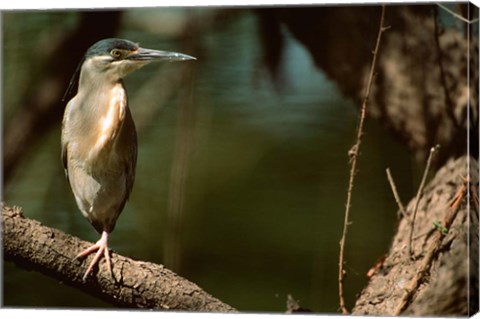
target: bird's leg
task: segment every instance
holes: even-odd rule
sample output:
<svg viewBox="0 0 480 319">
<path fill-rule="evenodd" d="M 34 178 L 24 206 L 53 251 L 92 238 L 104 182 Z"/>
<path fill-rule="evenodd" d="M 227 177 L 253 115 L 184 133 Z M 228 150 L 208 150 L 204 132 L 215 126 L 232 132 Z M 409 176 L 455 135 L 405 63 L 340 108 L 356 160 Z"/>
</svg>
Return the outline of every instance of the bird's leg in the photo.
<svg viewBox="0 0 480 319">
<path fill-rule="evenodd" d="M 108 246 L 108 233 L 105 231 L 103 231 L 100 239 L 93 245 L 78 254 L 75 259 L 87 256 L 91 253 L 97 251 L 92 261 L 86 271 L 83 277 L 84 281 L 88 275 L 88 274 L 92 272 L 93 268 L 98 262 L 102 256 L 102 254 L 104 255 L 108 268 L 113 278 L 113 273 L 112 269 Z"/>
</svg>

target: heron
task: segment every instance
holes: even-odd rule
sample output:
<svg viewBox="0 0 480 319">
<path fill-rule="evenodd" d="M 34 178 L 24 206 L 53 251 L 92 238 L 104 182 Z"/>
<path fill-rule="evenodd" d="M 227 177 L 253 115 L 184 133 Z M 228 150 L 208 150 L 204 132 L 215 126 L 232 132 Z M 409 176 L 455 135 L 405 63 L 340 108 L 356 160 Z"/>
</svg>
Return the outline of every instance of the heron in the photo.
<svg viewBox="0 0 480 319">
<path fill-rule="evenodd" d="M 178 61 L 195 60 L 196 58 L 187 54 L 142 48 L 136 43 L 124 39 L 111 38 L 98 41 L 87 50 L 74 75 L 65 96 L 71 92 L 78 74 L 78 87 L 76 95 L 67 103 L 62 123 L 61 144 L 61 156 L 66 176 L 74 195 L 77 207 L 101 236 L 97 242 L 79 253 L 76 258 L 81 258 L 96 252 L 83 277 L 84 282 L 103 256 L 113 278 L 113 271 L 109 253 L 108 240 L 132 190 L 134 182 L 137 156 L 137 136 L 134 122 L 129 108 L 126 89 L 123 80 L 126 75 L 154 61 Z"/>
</svg>

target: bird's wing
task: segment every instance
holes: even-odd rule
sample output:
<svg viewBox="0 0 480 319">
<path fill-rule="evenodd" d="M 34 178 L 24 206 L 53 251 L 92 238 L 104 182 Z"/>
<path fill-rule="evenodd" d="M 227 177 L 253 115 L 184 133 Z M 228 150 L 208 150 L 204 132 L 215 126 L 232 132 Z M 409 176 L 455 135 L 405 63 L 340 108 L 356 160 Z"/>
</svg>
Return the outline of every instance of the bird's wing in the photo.
<svg viewBox="0 0 480 319">
<path fill-rule="evenodd" d="M 62 141 L 61 150 L 61 157 L 64 168 L 65 175 L 68 181 L 68 169 L 67 160 L 68 162 L 67 155 L 67 145 L 68 143 Z"/>
<path fill-rule="evenodd" d="M 126 180 L 127 198 L 128 200 L 129 195 L 132 191 L 135 177 L 136 164 L 137 158 L 137 138 L 135 130 L 134 130 L 132 135 L 131 137 L 134 142 L 128 155 L 129 158 L 126 167 Z"/>
<path fill-rule="evenodd" d="M 65 175 L 68 182 L 68 156 L 67 152 L 68 148 L 68 144 L 67 140 L 65 136 L 65 126 L 66 116 L 65 116 L 62 122 L 62 127 L 61 146 L 61 159 L 63 164 Z"/>
<path fill-rule="evenodd" d="M 126 196 L 125 200 L 127 200 L 132 190 L 134 182 L 135 176 L 136 165 L 137 157 L 137 137 L 135 127 L 130 111 L 128 107 L 126 107 L 125 121 L 124 121 L 120 138 L 122 139 L 121 144 L 124 146 L 121 152 L 122 154 L 125 170 Z"/>
<path fill-rule="evenodd" d="M 135 127 L 128 105 L 125 110 L 125 118 L 116 143 L 117 147 L 117 154 L 122 164 L 125 175 L 125 193 L 122 198 L 119 198 L 120 202 L 116 213 L 117 215 L 114 220 L 120 215 L 129 197 L 133 187 L 135 176 L 135 172 L 137 157 L 137 137 Z"/>
</svg>

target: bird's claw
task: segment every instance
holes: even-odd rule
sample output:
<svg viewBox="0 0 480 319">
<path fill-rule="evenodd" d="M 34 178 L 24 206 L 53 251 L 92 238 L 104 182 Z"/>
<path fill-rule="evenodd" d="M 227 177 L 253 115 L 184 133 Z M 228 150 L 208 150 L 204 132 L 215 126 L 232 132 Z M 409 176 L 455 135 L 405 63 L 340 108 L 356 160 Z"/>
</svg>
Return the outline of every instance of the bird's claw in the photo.
<svg viewBox="0 0 480 319">
<path fill-rule="evenodd" d="M 86 256 L 96 251 L 96 253 L 93 259 L 90 263 L 82 279 L 84 282 L 87 277 L 93 270 L 94 266 L 98 263 L 102 256 L 104 256 L 110 273 L 113 278 L 113 273 L 111 261 L 108 246 L 108 233 L 104 232 L 103 231 L 101 239 L 93 245 L 79 253 L 74 259 L 78 259 Z"/>
</svg>

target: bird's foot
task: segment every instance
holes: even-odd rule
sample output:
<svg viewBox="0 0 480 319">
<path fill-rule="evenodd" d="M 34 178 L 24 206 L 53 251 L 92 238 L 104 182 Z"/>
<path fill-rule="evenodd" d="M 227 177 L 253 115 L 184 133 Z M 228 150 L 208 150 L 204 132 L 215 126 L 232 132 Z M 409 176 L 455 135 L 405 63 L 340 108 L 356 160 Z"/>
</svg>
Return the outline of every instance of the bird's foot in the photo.
<svg viewBox="0 0 480 319">
<path fill-rule="evenodd" d="M 100 240 L 99 240 L 93 245 L 79 253 L 75 258 L 76 259 L 84 257 L 96 251 L 94 258 L 87 269 L 83 277 L 84 282 L 88 275 L 92 272 L 95 265 L 99 262 L 100 258 L 104 255 L 110 273 L 113 278 L 113 273 L 112 269 L 108 246 L 108 232 L 104 231 L 101 236 Z"/>
</svg>

